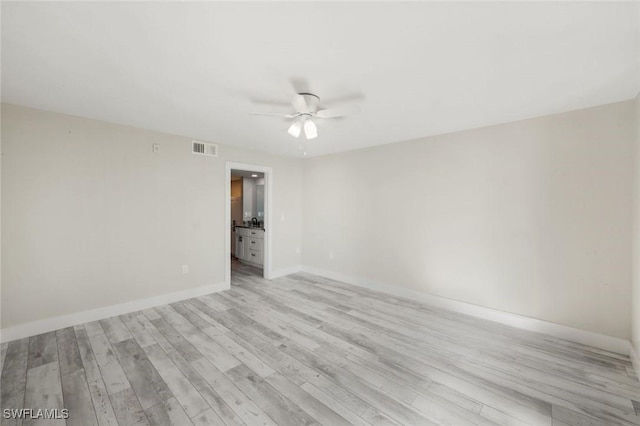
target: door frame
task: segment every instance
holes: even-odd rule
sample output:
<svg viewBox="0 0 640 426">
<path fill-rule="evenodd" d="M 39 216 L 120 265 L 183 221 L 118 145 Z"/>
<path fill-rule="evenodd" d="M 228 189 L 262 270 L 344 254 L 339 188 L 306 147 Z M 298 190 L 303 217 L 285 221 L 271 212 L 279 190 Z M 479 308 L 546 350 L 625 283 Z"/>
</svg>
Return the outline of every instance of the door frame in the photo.
<svg viewBox="0 0 640 426">
<path fill-rule="evenodd" d="M 264 205 L 265 213 L 264 224 L 265 230 L 264 241 L 265 249 L 263 255 L 263 277 L 270 280 L 272 267 L 272 238 L 271 234 L 272 228 L 272 202 L 273 168 L 259 165 L 226 161 L 225 188 L 225 278 L 225 282 L 230 288 L 231 268 L 231 170 L 238 170 L 264 173 L 265 185 L 265 200 Z"/>
</svg>

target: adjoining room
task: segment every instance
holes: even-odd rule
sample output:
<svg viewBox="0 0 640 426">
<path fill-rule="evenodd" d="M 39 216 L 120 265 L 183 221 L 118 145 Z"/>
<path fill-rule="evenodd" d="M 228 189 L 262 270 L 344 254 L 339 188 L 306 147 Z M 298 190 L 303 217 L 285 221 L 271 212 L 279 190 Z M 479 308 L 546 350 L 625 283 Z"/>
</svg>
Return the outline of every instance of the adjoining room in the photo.
<svg viewBox="0 0 640 426">
<path fill-rule="evenodd" d="M 264 173 L 260 172 L 237 170 L 231 170 L 231 236 L 231 274 L 246 274 L 252 276 L 263 276 L 265 254 L 266 248 L 264 243 L 266 230 L 265 225 L 265 180 Z"/>
</svg>

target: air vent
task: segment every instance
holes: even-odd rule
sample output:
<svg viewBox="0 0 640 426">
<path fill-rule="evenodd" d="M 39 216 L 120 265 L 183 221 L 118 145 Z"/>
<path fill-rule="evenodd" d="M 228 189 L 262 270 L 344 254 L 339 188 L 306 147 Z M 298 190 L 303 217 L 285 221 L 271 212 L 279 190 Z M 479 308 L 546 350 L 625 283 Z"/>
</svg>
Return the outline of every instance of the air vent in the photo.
<svg viewBox="0 0 640 426">
<path fill-rule="evenodd" d="M 192 141 L 192 153 L 202 155 L 217 157 L 217 145 L 213 144 L 195 141 Z"/>
</svg>

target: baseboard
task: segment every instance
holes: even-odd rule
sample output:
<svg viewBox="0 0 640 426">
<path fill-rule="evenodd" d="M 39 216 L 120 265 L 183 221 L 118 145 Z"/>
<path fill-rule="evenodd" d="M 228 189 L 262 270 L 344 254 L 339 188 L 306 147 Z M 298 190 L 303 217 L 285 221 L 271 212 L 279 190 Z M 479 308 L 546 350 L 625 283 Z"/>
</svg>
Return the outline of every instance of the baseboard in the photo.
<svg viewBox="0 0 640 426">
<path fill-rule="evenodd" d="M 630 357 L 636 376 L 637 379 L 640 380 L 640 352 L 636 351 L 636 349 L 633 344 L 633 342 L 630 342 L 629 345 Z"/>
<path fill-rule="evenodd" d="M 430 305 L 456 312 L 500 323 L 522 329 L 545 334 L 559 338 L 625 355 L 630 355 L 630 344 L 628 340 L 609 336 L 541 320 L 520 315 L 497 310 L 443 297 L 404 288 L 396 287 L 366 279 L 310 266 L 302 266 L 302 271 L 335 280 L 413 300 L 417 300 Z"/>
<path fill-rule="evenodd" d="M 303 269 L 301 265 L 297 265 L 295 266 L 280 269 L 275 271 L 271 271 L 271 272 L 267 278 L 268 279 L 274 279 L 278 278 L 295 273 L 299 272 Z"/>
<path fill-rule="evenodd" d="M 229 289 L 229 285 L 223 282 L 218 284 L 207 285 L 186 290 L 174 292 L 147 298 L 80 312 L 45 319 L 26 323 L 6 328 L 0 330 L 0 342 L 6 342 L 19 339 L 84 323 L 98 320 L 114 316 L 146 309 Z"/>
</svg>

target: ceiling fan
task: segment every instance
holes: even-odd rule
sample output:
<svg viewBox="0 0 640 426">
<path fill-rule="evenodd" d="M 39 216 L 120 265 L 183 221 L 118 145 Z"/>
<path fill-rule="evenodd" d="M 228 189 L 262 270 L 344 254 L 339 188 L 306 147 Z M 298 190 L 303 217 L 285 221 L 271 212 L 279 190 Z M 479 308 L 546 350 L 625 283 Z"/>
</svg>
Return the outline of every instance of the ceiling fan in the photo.
<svg viewBox="0 0 640 426">
<path fill-rule="evenodd" d="M 318 135 L 315 120 L 320 119 L 328 119 L 342 117 L 346 116 L 350 112 L 345 109 L 319 109 L 320 98 L 316 95 L 309 93 L 299 93 L 293 96 L 291 103 L 296 112 L 291 114 L 266 113 L 254 112 L 249 114 L 253 115 L 276 116 L 294 120 L 287 132 L 295 138 L 299 137 L 303 129 L 307 139 L 315 139 Z"/>
</svg>

